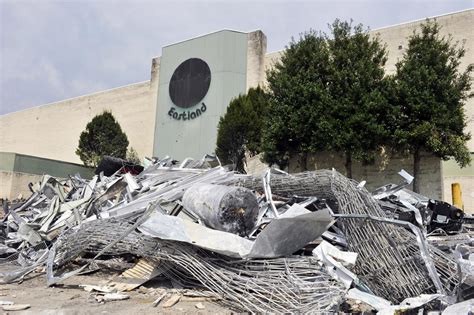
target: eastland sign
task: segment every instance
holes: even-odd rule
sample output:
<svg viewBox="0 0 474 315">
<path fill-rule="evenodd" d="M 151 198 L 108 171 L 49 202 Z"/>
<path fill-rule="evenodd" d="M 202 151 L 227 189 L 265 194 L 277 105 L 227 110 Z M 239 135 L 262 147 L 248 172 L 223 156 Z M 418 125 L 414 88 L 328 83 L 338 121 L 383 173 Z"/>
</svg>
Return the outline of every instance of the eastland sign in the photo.
<svg viewBox="0 0 474 315">
<path fill-rule="evenodd" d="M 178 113 L 175 107 L 170 107 L 172 108 L 168 111 L 168 115 L 177 120 L 189 120 L 194 119 L 198 117 L 203 113 L 205 112 L 207 108 L 204 102 L 201 102 L 201 107 L 196 109 L 193 111 L 186 111 Z"/>
<path fill-rule="evenodd" d="M 206 62 L 198 58 L 190 58 L 181 63 L 174 72 L 170 81 L 169 88 L 169 95 L 175 107 L 171 107 L 167 114 L 172 118 L 178 120 L 189 120 L 197 118 L 207 110 L 207 105 L 203 102 L 201 102 L 208 92 L 211 80 L 211 74 L 210 69 Z M 184 111 L 176 109 L 176 107 L 183 109 Z"/>
</svg>

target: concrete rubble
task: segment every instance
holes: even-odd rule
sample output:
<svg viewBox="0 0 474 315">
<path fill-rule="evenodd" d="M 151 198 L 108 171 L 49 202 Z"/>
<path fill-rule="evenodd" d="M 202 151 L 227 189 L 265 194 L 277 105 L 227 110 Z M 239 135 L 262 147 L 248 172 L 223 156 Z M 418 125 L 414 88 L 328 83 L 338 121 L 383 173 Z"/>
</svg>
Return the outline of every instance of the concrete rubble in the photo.
<svg viewBox="0 0 474 315">
<path fill-rule="evenodd" d="M 121 169 L 107 177 L 102 172 L 88 181 L 75 174 L 64 181 L 45 175 L 40 183 L 31 185 L 32 196 L 24 202 L 6 208 L 0 231 L 0 284 L 26 281 L 31 273 L 46 273 L 48 286 L 55 286 L 78 274 L 105 269 L 124 272 L 114 277 L 106 286 L 82 285 L 101 304 L 130 298 L 124 292 L 136 289 L 150 279 L 161 277 L 168 279 L 176 289 L 159 291 L 150 307 L 173 307 L 183 296 L 183 290 L 193 290 L 196 294 L 239 312 L 262 313 L 309 313 L 354 312 L 360 309 L 355 304 L 364 303 L 368 309 L 381 314 L 394 314 L 419 310 L 434 311 L 472 310 L 474 303 L 474 219 L 452 205 L 422 196 L 407 189 L 413 178 L 405 171 L 401 171 L 402 184 L 389 184 L 369 193 L 361 183 L 348 179 L 333 169 L 291 174 L 272 169 L 262 177 L 234 173 L 209 155 L 200 160 L 186 159 L 180 164 L 168 157 L 161 160 L 151 160 L 142 172 L 134 175 Z M 204 309 L 203 303 L 196 303 L 196 309 Z M 15 307 L 5 302 L 2 307 Z"/>
</svg>

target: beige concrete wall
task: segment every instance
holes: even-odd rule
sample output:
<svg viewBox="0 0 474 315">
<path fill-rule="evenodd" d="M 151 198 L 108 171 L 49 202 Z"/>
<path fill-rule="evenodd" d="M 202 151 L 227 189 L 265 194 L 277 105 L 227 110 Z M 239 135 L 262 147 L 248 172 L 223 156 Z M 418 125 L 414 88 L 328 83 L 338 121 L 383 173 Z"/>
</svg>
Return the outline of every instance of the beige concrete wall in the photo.
<svg viewBox="0 0 474 315">
<path fill-rule="evenodd" d="M 29 182 L 34 183 L 41 181 L 43 175 L 38 175 L 7 171 L 0 171 L 0 198 L 12 200 L 15 199 L 20 195 L 25 199 L 31 195 L 31 192 L 28 187 Z"/>
<path fill-rule="evenodd" d="M 352 167 L 354 180 L 359 181 L 366 180 L 366 188 L 370 191 L 381 186 L 391 183 L 398 184 L 404 180 L 397 174 L 402 168 L 412 175 L 413 171 L 413 161 L 411 157 L 399 157 L 395 156 L 388 159 L 379 156 L 374 165 L 363 165 L 359 162 L 354 162 Z M 420 174 L 420 193 L 430 198 L 437 199 L 442 199 L 443 189 L 441 167 L 441 162 L 439 158 L 426 154 L 422 154 Z M 309 154 L 307 161 L 307 170 L 324 169 L 330 169 L 334 168 L 339 172 L 346 175 L 344 164 L 345 161 L 341 155 L 327 152 Z M 289 168 L 289 173 L 301 170 L 297 158 L 290 159 Z M 413 187 L 409 186 L 410 190 Z"/>
<path fill-rule="evenodd" d="M 4 171 L 0 171 L 0 198 L 6 199 L 4 198 L 6 198 L 10 199 L 10 195 L 12 184 L 12 177 L 13 179 L 12 173 L 14 172 Z"/>
<path fill-rule="evenodd" d="M 269 168 L 269 166 L 261 161 L 262 155 L 263 154 L 259 154 L 251 157 L 247 153 L 246 155 L 246 164 L 244 165 L 246 173 L 250 175 L 257 176 L 262 176 Z"/>
<path fill-rule="evenodd" d="M 364 180 L 367 182 L 365 187 L 370 191 L 381 186 L 392 183 L 397 184 L 403 182 L 403 178 L 397 174 L 401 169 L 405 169 L 408 173 L 412 174 L 413 165 L 412 158 L 408 157 L 392 157 L 389 161 L 385 158 L 379 157 L 374 165 L 369 165 L 365 166 L 358 162 L 353 162 L 353 179 L 359 182 Z M 443 180 L 441 177 L 441 163 L 440 159 L 427 154 L 423 154 L 420 176 L 421 190 L 421 194 L 436 199 L 442 199 L 443 193 Z M 328 169 L 335 169 L 339 172 L 345 175 L 344 159 L 340 155 L 327 152 L 308 155 L 307 166 L 307 170 Z M 261 155 L 247 158 L 246 172 L 259 177 L 268 169 L 268 165 L 260 161 Z M 472 183 L 468 186 L 465 179 L 456 179 L 461 180 L 464 194 L 469 193 L 474 197 L 474 176 L 471 176 Z M 291 173 L 298 172 L 302 170 L 296 157 L 291 159 L 287 170 Z M 447 183 L 445 183 L 445 192 Z"/>
<path fill-rule="evenodd" d="M 469 64 L 474 62 L 474 32 L 472 26 L 474 23 L 474 9 L 464 11 L 440 16 L 434 18 L 441 27 L 441 34 L 444 36 L 451 34 L 454 42 L 458 42 L 467 49 L 467 53 L 460 66 L 464 70 Z M 425 19 L 382 28 L 374 30 L 371 33 L 378 36 L 387 45 L 388 55 L 388 59 L 386 65 L 386 71 L 393 74 L 396 70 L 395 65 L 397 61 L 401 60 L 408 45 L 408 38 L 412 35 L 415 30 L 419 30 L 420 24 L 424 23 Z"/>
<path fill-rule="evenodd" d="M 97 93 L 83 96 L 59 102 L 32 108 L 0 116 L 0 151 L 14 152 L 76 163 L 82 163 L 75 153 L 77 147 L 80 134 L 85 128 L 88 122 L 96 115 L 106 110 L 110 110 L 120 124 L 123 130 L 127 134 L 130 144 L 137 152 L 140 158 L 152 155 L 155 109 L 155 103 L 150 102 L 157 90 L 149 88 L 151 82 L 147 81 Z"/>
<path fill-rule="evenodd" d="M 444 200 L 448 202 L 452 202 L 451 184 L 455 183 L 459 183 L 461 186 L 462 200 L 464 205 L 464 209 L 466 212 L 474 214 L 474 153 L 472 153 L 471 156 L 473 163 L 469 166 L 462 168 L 453 160 L 445 161 L 442 164 L 442 169 L 444 177 L 444 192 L 443 196 Z"/>
<path fill-rule="evenodd" d="M 265 71 L 265 75 L 266 76 L 266 73 L 273 68 L 276 63 L 280 61 L 281 57 L 284 52 L 285 51 L 275 51 L 277 52 L 272 52 L 267 54 L 265 57 L 265 63 L 264 67 Z M 266 77 L 265 77 L 264 84 L 265 85 L 267 84 L 266 79 Z"/>
</svg>

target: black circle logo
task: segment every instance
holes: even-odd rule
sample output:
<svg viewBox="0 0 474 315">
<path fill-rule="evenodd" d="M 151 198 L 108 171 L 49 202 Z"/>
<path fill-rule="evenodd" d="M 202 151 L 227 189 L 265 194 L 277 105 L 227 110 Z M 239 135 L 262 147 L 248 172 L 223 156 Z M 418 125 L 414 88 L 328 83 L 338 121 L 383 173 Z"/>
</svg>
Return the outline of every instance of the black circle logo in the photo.
<svg viewBox="0 0 474 315">
<path fill-rule="evenodd" d="M 206 62 L 198 58 L 190 58 L 180 64 L 173 73 L 169 86 L 169 92 L 172 102 L 177 106 L 183 108 L 189 108 L 199 103 L 207 93 L 209 89 L 211 78 L 211 74 L 210 69 Z"/>
</svg>

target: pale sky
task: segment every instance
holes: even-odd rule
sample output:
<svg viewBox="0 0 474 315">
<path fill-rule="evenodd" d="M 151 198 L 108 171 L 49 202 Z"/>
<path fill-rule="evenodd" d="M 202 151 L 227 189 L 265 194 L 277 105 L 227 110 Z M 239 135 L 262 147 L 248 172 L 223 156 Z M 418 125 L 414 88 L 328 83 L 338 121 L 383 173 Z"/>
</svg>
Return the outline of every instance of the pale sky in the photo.
<svg viewBox="0 0 474 315">
<path fill-rule="evenodd" d="M 162 46 L 221 29 L 233 29 L 242 31 L 261 30 L 267 35 L 267 52 L 283 49 L 293 36 L 310 29 L 328 31 L 327 25 L 337 18 L 344 20 L 351 19 L 373 29 L 472 8 L 473 0 L 406 0 L 402 1 L 380 0 L 257 1 L 156 1 L 104 0 L 96 1 L 78 0 L 74 1 L 0 0 L 0 114 L 2 114 L 150 79 L 151 57 L 160 56 Z"/>
</svg>

